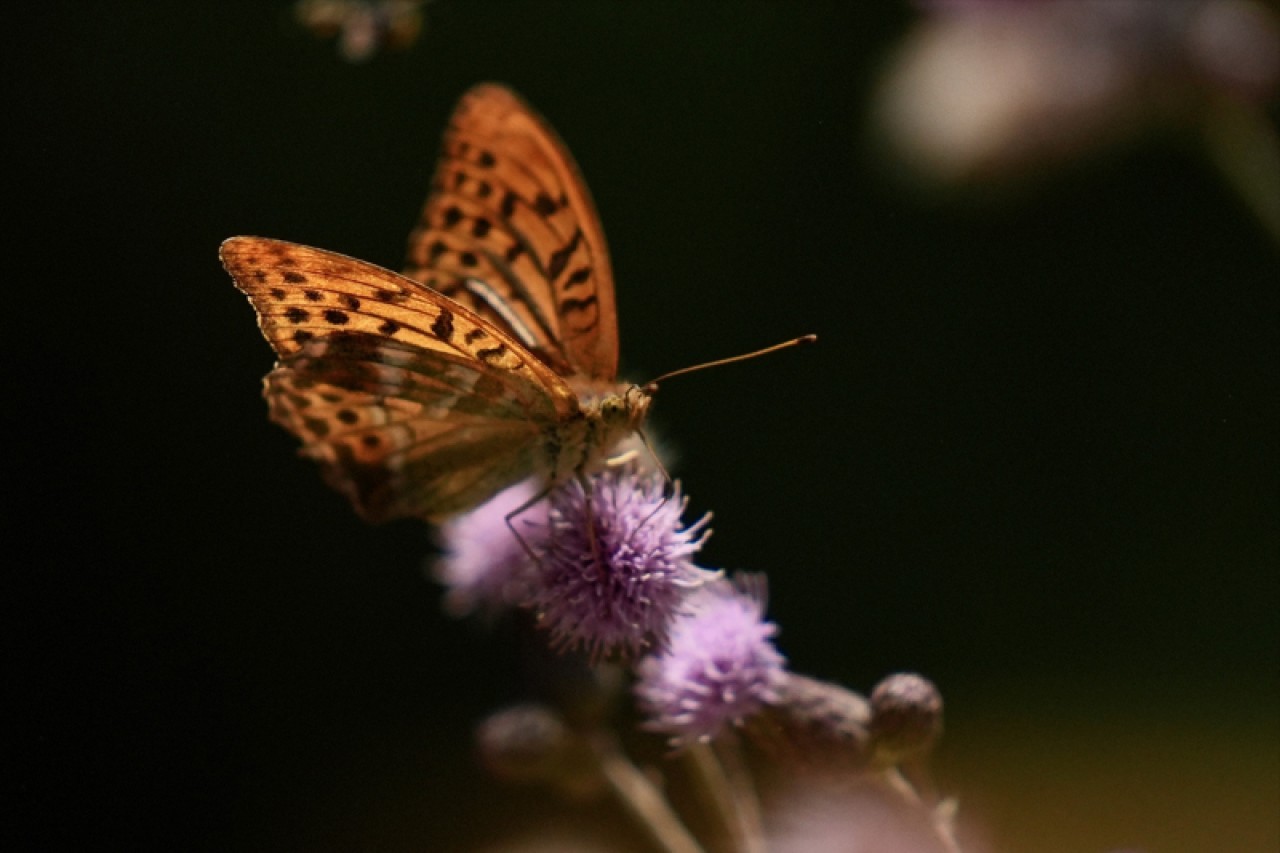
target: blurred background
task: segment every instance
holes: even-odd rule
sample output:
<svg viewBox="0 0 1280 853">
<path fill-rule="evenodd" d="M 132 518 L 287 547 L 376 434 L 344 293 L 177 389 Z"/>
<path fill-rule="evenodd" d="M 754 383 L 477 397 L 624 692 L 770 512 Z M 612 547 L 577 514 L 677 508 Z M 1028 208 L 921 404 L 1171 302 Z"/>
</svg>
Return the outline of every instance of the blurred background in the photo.
<svg viewBox="0 0 1280 853">
<path fill-rule="evenodd" d="M 413 43 L 361 57 L 300 25 L 289 3 L 33 3 L 10 10 L 8 126 L 5 343 L 17 355 L 3 412 L 11 433 L 6 701 L 21 717 L 5 739 L 9 850 L 54 847 L 306 850 L 474 850 L 567 825 L 608 849 L 645 849 L 615 833 L 623 817 L 611 806 L 565 806 L 543 791 L 505 788 L 476 768 L 469 737 L 477 718 L 525 695 L 511 638 L 446 618 L 427 574 L 433 539 L 423 524 L 365 527 L 267 418 L 258 383 L 273 361 L 248 305 L 216 261 L 219 241 L 238 233 L 287 238 L 397 268 L 432 172 L 437 142 L 456 99 L 472 83 L 498 79 L 524 94 L 560 131 L 586 174 L 609 237 L 617 280 L 624 374 L 634 380 L 815 331 L 818 346 L 671 382 L 658 398 L 654 429 L 674 450 L 693 514 L 716 513 L 703 565 L 767 572 L 780 646 L 796 671 L 866 690 L 893 670 L 924 672 L 947 699 L 947 730 L 933 767 L 977 833 L 996 851 L 1262 851 L 1280 848 L 1280 503 L 1277 492 L 1280 242 L 1268 212 L 1268 138 L 1276 112 L 1266 14 L 1211 32 L 1212 57 L 1254 58 L 1226 72 L 1167 48 L 1190 38 L 1186 16 L 1146 39 L 1082 36 L 1099 69 L 1071 59 L 1045 71 L 1009 32 L 962 35 L 941 73 L 918 56 L 949 56 L 942 13 L 898 4 L 440 1 L 426 6 Z M 1154 44 L 1148 53 L 1111 58 L 1116 44 Z M 1057 95 L 1061 81 L 1088 83 L 1086 94 Z M 952 109 L 968 129 L 948 137 Z M 1013 95 L 989 81 L 1024 81 Z"/>
</svg>

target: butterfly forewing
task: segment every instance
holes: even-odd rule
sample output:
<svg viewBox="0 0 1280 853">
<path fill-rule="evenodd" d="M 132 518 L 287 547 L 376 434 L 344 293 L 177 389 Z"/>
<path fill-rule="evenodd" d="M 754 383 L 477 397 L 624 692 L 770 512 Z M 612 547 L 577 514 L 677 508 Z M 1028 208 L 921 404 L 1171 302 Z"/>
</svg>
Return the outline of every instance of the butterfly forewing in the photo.
<svg viewBox="0 0 1280 853">
<path fill-rule="evenodd" d="M 472 88 L 459 102 L 444 139 L 441 156 L 421 221 L 410 237 L 406 274 L 461 302 L 505 330 L 561 375 L 578 374 L 589 379 L 612 380 L 617 373 L 618 342 L 613 280 L 603 232 L 589 194 L 568 151 L 548 125 L 512 91 L 493 83 Z"/>
<path fill-rule="evenodd" d="M 235 237 L 224 242 L 221 253 L 224 265 L 258 312 L 260 328 L 278 355 L 286 359 L 315 338 L 342 332 L 354 332 L 390 339 L 415 348 L 455 355 L 497 371 L 512 372 L 545 389 L 559 414 L 569 414 L 577 410 L 577 399 L 563 381 L 510 336 L 457 303 L 391 271 L 340 254 L 286 242 L 254 237 Z"/>
</svg>

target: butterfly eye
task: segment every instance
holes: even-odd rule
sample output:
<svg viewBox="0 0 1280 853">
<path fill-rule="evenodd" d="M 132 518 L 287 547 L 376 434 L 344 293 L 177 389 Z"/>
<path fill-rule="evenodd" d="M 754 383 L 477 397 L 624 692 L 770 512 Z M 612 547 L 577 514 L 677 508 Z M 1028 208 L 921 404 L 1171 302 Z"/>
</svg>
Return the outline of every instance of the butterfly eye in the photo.
<svg viewBox="0 0 1280 853">
<path fill-rule="evenodd" d="M 603 419 L 610 422 L 617 422 L 625 419 L 626 405 L 621 397 L 611 396 L 602 401 L 601 406 L 601 414 Z"/>
</svg>

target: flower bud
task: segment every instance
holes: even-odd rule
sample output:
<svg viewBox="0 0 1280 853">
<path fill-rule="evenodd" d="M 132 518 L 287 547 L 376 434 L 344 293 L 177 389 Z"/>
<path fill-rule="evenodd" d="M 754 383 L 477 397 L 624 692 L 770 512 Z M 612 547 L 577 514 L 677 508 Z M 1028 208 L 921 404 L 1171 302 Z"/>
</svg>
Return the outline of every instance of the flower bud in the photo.
<svg viewBox="0 0 1280 853">
<path fill-rule="evenodd" d="M 932 747 L 942 732 L 943 704 L 941 695 L 931 682 L 918 674 L 901 673 L 887 676 L 874 689 L 871 696 L 871 713 L 870 730 L 877 761 L 886 764 L 896 764 L 905 759 L 926 754 Z"/>
<path fill-rule="evenodd" d="M 862 696 L 841 686 L 794 674 L 787 674 L 777 701 L 750 723 L 747 730 L 753 739 L 785 761 L 825 769 L 857 769 L 866 765 L 870 757 L 868 724 L 871 718 L 870 705 Z"/>
<path fill-rule="evenodd" d="M 508 708 L 491 715 L 477 727 L 476 738 L 482 764 L 500 779 L 517 782 L 545 782 L 553 784 L 572 795 L 583 795 L 598 789 L 602 782 L 594 755 L 583 737 L 572 731 L 557 713 L 545 706 L 529 703 Z"/>
</svg>

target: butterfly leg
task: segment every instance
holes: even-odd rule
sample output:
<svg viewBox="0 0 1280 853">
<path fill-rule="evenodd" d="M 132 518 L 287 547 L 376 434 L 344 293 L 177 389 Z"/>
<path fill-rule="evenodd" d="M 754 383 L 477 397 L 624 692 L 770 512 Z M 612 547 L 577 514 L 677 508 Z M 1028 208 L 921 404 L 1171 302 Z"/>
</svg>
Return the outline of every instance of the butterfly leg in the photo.
<svg viewBox="0 0 1280 853">
<path fill-rule="evenodd" d="M 513 523 L 513 519 L 522 514 L 540 501 L 546 498 L 554 487 L 554 484 L 549 484 L 531 498 L 506 514 L 504 520 L 509 529 L 526 553 L 535 564 L 540 566 L 541 562 L 529 544 L 519 533 Z"/>
<path fill-rule="evenodd" d="M 603 565 L 603 559 L 597 535 L 596 522 L 593 505 L 594 490 L 590 480 L 585 474 L 580 471 L 576 474 L 579 483 L 583 490 L 588 539 L 596 566 Z"/>
</svg>

